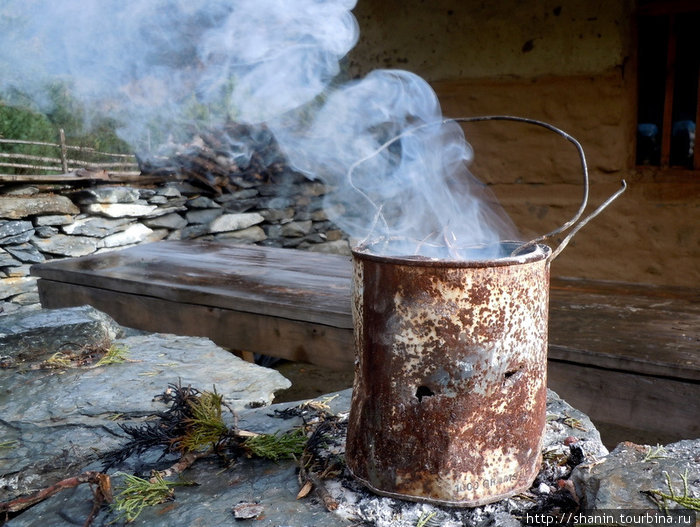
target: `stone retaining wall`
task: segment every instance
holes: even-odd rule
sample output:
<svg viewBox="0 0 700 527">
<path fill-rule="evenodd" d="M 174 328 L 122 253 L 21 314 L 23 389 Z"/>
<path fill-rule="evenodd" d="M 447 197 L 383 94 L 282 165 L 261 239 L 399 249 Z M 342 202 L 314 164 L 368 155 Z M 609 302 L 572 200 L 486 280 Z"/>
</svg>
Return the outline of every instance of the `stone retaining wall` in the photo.
<svg viewBox="0 0 700 527">
<path fill-rule="evenodd" d="M 282 186 L 255 181 L 239 181 L 239 191 L 216 197 L 205 197 L 200 189 L 183 182 L 174 182 L 147 188 L 105 185 L 79 188 L 22 186 L 3 190 L 0 199 L 0 306 L 5 313 L 39 302 L 35 278 L 28 275 L 31 265 L 55 258 L 78 257 L 166 239 L 193 239 L 240 243 L 250 243 L 342 253 L 349 251 L 346 237 L 327 217 L 322 208 L 322 198 L 326 191 L 324 185 L 296 176 Z"/>
</svg>

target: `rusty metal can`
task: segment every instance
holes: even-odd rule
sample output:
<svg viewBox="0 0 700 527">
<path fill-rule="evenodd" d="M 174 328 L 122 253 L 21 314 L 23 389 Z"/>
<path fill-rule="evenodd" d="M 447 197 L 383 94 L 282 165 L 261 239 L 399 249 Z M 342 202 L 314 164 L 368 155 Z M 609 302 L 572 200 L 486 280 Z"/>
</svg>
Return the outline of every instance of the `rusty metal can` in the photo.
<svg viewBox="0 0 700 527">
<path fill-rule="evenodd" d="M 382 495 L 451 506 L 477 506 L 505 498 L 528 489 L 539 471 L 546 416 L 546 367 L 550 248 L 537 243 L 518 255 L 486 260 L 461 261 L 379 256 L 366 246 L 353 250 L 353 310 L 356 352 L 355 378 L 346 448 L 346 462 L 353 475 L 370 489 Z M 507 254 L 519 244 L 502 243 Z"/>
</svg>

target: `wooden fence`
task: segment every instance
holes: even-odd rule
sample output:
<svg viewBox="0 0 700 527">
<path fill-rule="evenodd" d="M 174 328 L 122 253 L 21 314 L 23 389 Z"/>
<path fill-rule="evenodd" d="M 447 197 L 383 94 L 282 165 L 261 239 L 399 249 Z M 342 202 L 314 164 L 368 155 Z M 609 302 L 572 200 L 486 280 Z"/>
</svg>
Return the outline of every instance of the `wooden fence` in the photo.
<svg viewBox="0 0 700 527">
<path fill-rule="evenodd" d="M 64 131 L 60 129 L 60 143 L 54 143 L 0 138 L 0 183 L 17 182 L 48 182 L 86 180 L 100 180 L 116 182 L 152 182 L 155 177 L 142 175 L 134 155 L 101 152 L 89 147 L 74 146 L 66 144 Z M 44 147 L 50 151 L 55 149 L 56 156 L 37 155 L 29 152 L 5 151 L 11 146 L 22 148 L 29 150 L 33 147 Z M 160 176 L 154 179 L 164 179 Z M 20 173 L 6 173 L 11 171 Z"/>
</svg>

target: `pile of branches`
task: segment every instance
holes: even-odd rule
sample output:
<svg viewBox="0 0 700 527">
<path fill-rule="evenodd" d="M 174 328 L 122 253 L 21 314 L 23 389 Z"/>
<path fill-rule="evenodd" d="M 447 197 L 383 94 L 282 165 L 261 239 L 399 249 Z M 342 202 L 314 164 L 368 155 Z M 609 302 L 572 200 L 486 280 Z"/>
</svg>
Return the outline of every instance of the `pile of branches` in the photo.
<svg viewBox="0 0 700 527">
<path fill-rule="evenodd" d="M 286 159 L 270 130 L 264 125 L 254 125 L 232 122 L 220 129 L 197 133 L 189 143 L 171 146 L 172 153 L 165 156 L 146 159 L 139 158 L 139 167 L 143 175 L 184 179 L 205 191 L 220 195 L 225 192 L 231 193 L 254 184 L 276 182 L 289 170 Z"/>
<path fill-rule="evenodd" d="M 274 460 L 293 459 L 299 463 L 300 498 L 305 497 L 315 488 L 328 509 L 333 510 L 338 506 L 327 492 L 321 480 L 337 474 L 343 465 L 342 460 L 334 455 L 321 454 L 325 446 L 336 441 L 331 436 L 338 419 L 325 404 L 314 402 L 306 403 L 289 410 L 290 416 L 301 416 L 304 422 L 302 426 L 281 434 L 260 434 L 238 428 L 235 414 L 219 393 L 199 390 L 179 383 L 170 385 L 158 398 L 170 406 L 167 411 L 157 413 L 156 418 L 137 425 L 119 424 L 129 438 L 121 447 L 102 456 L 103 464 L 102 471 L 89 471 L 62 480 L 30 496 L 25 496 L 6 502 L 0 502 L 0 522 L 4 514 L 6 519 L 66 489 L 87 483 L 93 491 L 93 509 L 83 525 L 89 526 L 103 506 L 109 505 L 118 518 L 131 523 L 145 507 L 173 499 L 175 486 L 197 484 L 176 478 L 199 459 L 213 455 L 218 456 L 224 466 L 229 466 L 241 456 Z M 175 455 L 177 460 L 165 470 L 152 469 L 146 478 L 120 472 L 109 474 L 109 469 L 120 466 L 130 458 L 154 450 L 161 453 L 154 465 L 159 463 L 169 454 Z M 124 476 L 125 485 L 118 494 L 113 491 L 111 478 L 116 475 Z M 224 407 L 233 414 L 234 426 L 229 428 L 222 417 Z"/>
</svg>

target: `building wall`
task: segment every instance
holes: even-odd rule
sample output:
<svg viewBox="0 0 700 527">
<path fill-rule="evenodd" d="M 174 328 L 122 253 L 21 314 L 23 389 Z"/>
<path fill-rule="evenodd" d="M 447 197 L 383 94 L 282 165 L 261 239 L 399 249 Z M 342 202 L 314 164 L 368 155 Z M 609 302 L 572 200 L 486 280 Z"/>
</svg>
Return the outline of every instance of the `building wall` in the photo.
<svg viewBox="0 0 700 527">
<path fill-rule="evenodd" d="M 374 2 L 360 0 L 355 10 L 361 29 L 360 41 L 347 64 L 353 77 L 376 68 L 399 68 L 413 71 L 429 81 L 440 98 L 445 116 L 516 115 L 542 120 L 563 129 L 581 142 L 588 160 L 591 183 L 590 211 L 618 188 L 623 178 L 629 183 L 627 192 L 580 232 L 552 266 L 553 275 L 689 286 L 700 286 L 699 245 L 700 174 L 677 170 L 639 169 L 634 166 L 636 95 L 633 5 L 626 0 L 609 1 L 565 0 L 558 1 L 512 0 L 501 2 L 462 2 L 455 0 L 424 2 L 418 0 Z M 575 148 L 566 140 L 548 131 L 521 124 L 499 122 L 471 124 L 464 128 L 476 154 L 471 170 L 494 191 L 526 238 L 551 231 L 572 216 L 582 200 L 581 167 Z"/>
</svg>

